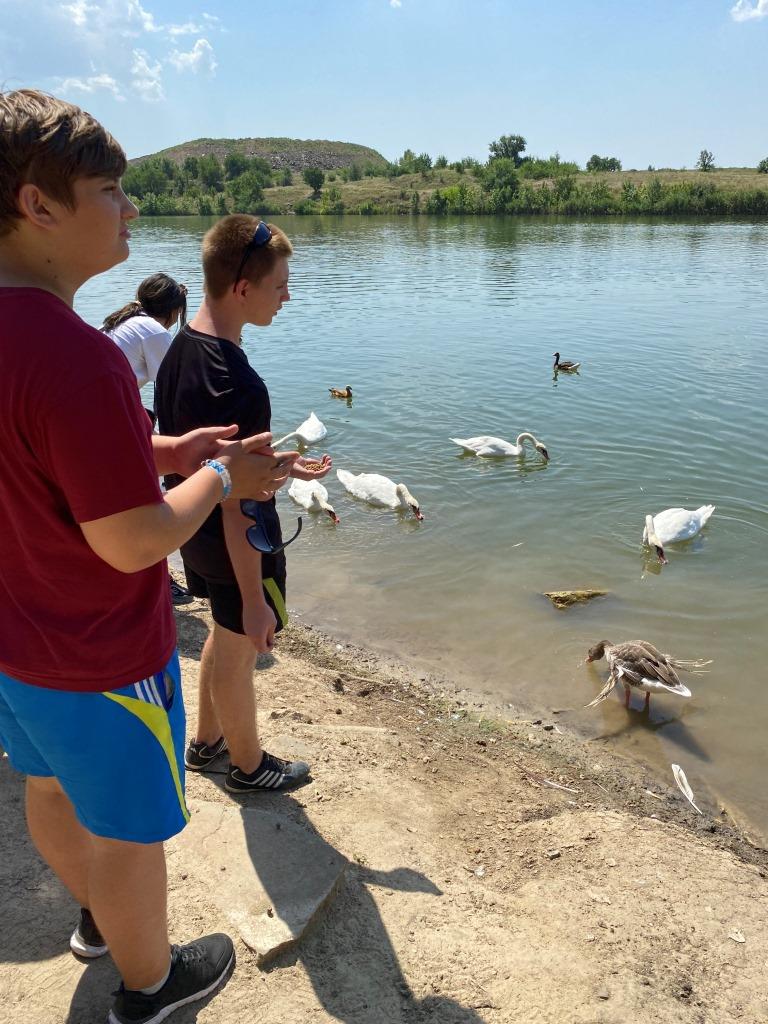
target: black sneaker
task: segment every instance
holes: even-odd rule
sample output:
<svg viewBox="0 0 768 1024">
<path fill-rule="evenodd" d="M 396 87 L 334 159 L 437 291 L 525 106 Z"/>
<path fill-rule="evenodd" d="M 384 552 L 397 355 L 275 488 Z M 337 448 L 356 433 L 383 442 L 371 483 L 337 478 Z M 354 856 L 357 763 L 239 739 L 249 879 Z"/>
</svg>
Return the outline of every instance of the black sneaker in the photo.
<svg viewBox="0 0 768 1024">
<path fill-rule="evenodd" d="M 172 600 L 173 605 L 187 604 L 194 601 L 194 597 L 183 587 L 175 581 L 173 577 L 169 575 L 169 583 Z"/>
<path fill-rule="evenodd" d="M 121 985 L 108 1018 L 108 1024 L 158 1024 L 169 1016 L 177 1008 L 204 998 L 214 990 L 226 976 L 234 963 L 235 956 L 233 944 L 230 938 L 223 934 L 212 934 L 187 945 L 171 947 L 171 969 L 169 977 L 157 994 L 147 995 L 139 991 L 127 990 Z"/>
<path fill-rule="evenodd" d="M 231 764 L 225 780 L 225 788 L 231 792 L 244 793 L 256 790 L 277 790 L 290 788 L 302 782 L 308 778 L 310 771 L 309 765 L 302 761 L 288 762 L 264 751 L 260 766 L 253 773 L 247 774 Z"/>
<path fill-rule="evenodd" d="M 90 959 L 102 956 L 108 952 L 108 947 L 95 922 L 89 910 L 81 907 L 79 923 L 70 939 L 70 947 L 73 953 L 81 957 Z"/>
<path fill-rule="evenodd" d="M 195 741 L 190 741 L 185 754 L 185 764 L 188 769 L 197 771 L 204 770 L 223 753 L 227 751 L 227 745 L 223 736 L 211 745 Z"/>
</svg>

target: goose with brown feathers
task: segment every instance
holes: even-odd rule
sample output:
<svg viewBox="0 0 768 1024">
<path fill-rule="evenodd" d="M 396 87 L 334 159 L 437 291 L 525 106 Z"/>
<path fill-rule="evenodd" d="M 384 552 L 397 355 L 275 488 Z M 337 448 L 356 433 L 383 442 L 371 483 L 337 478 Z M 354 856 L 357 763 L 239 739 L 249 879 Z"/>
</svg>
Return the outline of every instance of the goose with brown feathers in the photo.
<svg viewBox="0 0 768 1024">
<path fill-rule="evenodd" d="M 586 662 L 590 663 L 606 657 L 610 672 L 608 680 L 602 691 L 586 707 L 593 707 L 607 698 L 615 686 L 621 683 L 625 690 L 625 708 L 629 708 L 632 690 L 638 690 L 645 693 L 645 709 L 649 708 L 651 694 L 667 692 L 685 698 L 691 697 L 691 692 L 680 680 L 676 670 L 694 671 L 712 663 L 708 661 L 691 661 L 678 659 L 660 652 L 650 643 L 643 641 L 632 641 L 614 645 L 606 641 L 601 641 L 588 651 Z"/>
<path fill-rule="evenodd" d="M 578 370 L 581 364 L 581 363 L 568 360 L 560 360 L 560 353 L 556 352 L 554 355 L 554 371 L 573 372 Z"/>
</svg>

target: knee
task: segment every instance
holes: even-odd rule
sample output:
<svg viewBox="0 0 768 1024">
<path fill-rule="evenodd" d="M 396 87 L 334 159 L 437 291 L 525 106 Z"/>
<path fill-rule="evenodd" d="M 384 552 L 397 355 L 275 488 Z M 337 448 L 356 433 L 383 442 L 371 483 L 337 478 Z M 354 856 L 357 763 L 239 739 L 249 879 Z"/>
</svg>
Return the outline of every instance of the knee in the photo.
<svg viewBox="0 0 768 1024">
<path fill-rule="evenodd" d="M 57 778 L 53 777 L 31 776 L 27 776 L 26 783 L 27 793 L 39 797 L 67 797 Z"/>
</svg>

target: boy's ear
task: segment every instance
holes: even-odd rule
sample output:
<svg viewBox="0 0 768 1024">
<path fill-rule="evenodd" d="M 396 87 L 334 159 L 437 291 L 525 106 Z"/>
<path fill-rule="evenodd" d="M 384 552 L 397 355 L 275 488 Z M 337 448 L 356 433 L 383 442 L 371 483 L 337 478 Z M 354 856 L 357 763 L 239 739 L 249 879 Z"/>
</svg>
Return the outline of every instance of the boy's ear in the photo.
<svg viewBox="0 0 768 1024">
<path fill-rule="evenodd" d="M 41 228 L 52 228 L 58 223 L 55 209 L 59 204 L 52 200 L 37 185 L 26 183 L 20 187 L 17 197 L 17 204 L 20 212 L 24 218 L 34 225 Z"/>
</svg>

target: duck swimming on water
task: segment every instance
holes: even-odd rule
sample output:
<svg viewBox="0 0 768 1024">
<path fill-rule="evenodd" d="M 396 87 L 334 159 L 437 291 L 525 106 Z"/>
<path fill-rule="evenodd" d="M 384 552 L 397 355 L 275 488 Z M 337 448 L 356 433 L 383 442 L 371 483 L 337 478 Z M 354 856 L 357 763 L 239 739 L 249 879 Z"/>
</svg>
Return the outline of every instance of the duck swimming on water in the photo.
<svg viewBox="0 0 768 1024">
<path fill-rule="evenodd" d="M 347 385 L 344 389 L 332 388 L 327 389 L 333 398 L 350 399 L 353 397 L 351 386 Z"/>
<path fill-rule="evenodd" d="M 557 351 L 554 355 L 554 371 L 573 372 L 578 370 L 581 364 L 580 362 L 575 362 L 568 360 L 560 361 L 560 353 Z"/>
</svg>

